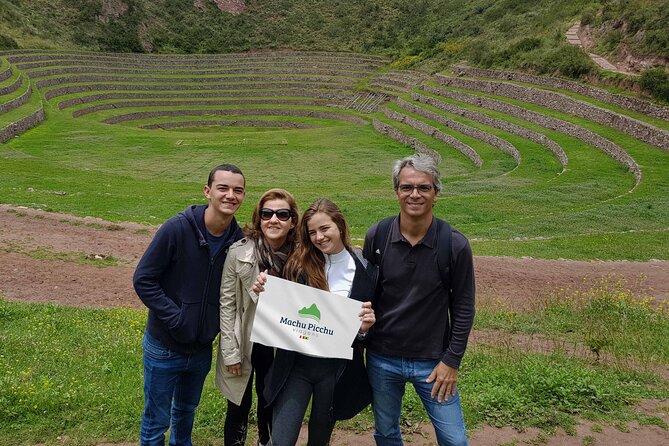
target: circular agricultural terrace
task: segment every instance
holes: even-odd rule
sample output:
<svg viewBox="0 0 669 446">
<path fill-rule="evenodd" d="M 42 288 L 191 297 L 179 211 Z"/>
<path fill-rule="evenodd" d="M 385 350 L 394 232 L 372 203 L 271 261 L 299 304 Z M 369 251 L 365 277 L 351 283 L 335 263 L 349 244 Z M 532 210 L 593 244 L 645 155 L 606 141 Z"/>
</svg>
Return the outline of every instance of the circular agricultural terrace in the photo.
<svg viewBox="0 0 669 446">
<path fill-rule="evenodd" d="M 428 153 L 439 159 L 444 170 L 446 212 L 479 245 L 502 242 L 519 245 L 551 237 L 562 238 L 607 233 L 619 238 L 636 231 L 666 240 L 668 226 L 659 215 L 640 216 L 635 208 L 643 201 L 649 210 L 666 203 L 669 138 L 669 107 L 557 78 L 456 66 L 450 71 L 431 76 L 421 72 L 389 70 L 385 58 L 361 54 L 325 52 L 269 52 L 211 55 L 150 55 L 99 53 L 76 51 L 17 50 L 0 52 L 0 142 L 7 143 L 47 119 L 57 119 L 74 128 L 89 129 L 109 125 L 155 132 L 219 132 L 224 135 L 232 129 L 292 130 L 296 132 L 325 127 L 359 127 L 374 134 L 375 143 Z M 640 260 L 667 257 L 664 248 L 636 255 L 603 255 L 580 253 L 577 258 L 631 258 Z M 505 214 L 495 217 L 494 229 L 487 230 L 484 215 L 488 211 L 498 210 L 502 204 Z M 462 195 L 476 196 L 475 211 Z M 492 196 L 501 192 L 508 194 L 506 204 Z M 533 220 L 537 229 L 527 230 L 527 220 Z M 594 215 L 602 205 L 603 220 Z M 576 220 L 575 234 L 566 230 Z M 523 254 L 523 248 L 509 251 L 513 255 Z M 595 227 L 600 219 L 607 227 Z"/>
<path fill-rule="evenodd" d="M 435 210 L 471 238 L 476 256 L 478 298 L 481 305 L 504 305 L 519 311 L 557 288 L 587 288 L 609 274 L 624 276 L 632 290 L 664 300 L 669 299 L 669 216 L 669 107 L 561 79 L 459 66 L 432 76 L 419 72 L 390 70 L 384 58 L 360 54 L 317 52 L 270 52 L 200 56 L 137 55 L 63 51 L 18 50 L 0 52 L 0 161 L 9 168 L 2 190 L 8 203 L 27 207 L 0 206 L 0 276 L 4 277 L 0 293 L 10 299 L 92 306 L 140 306 L 129 282 L 133 268 L 162 217 L 153 217 L 152 226 L 84 218 L 88 214 L 112 220 L 146 221 L 145 210 L 133 210 L 133 195 L 143 196 L 144 183 L 131 181 L 125 190 L 114 184 L 115 176 L 131 177 L 135 167 L 142 177 L 160 178 L 176 166 L 185 172 L 188 202 L 199 199 L 188 174 L 208 170 L 213 162 L 211 151 L 185 159 L 151 152 L 150 141 L 164 138 L 182 148 L 205 133 L 213 141 L 235 135 L 271 134 L 308 140 L 320 129 L 333 129 L 327 135 L 349 141 L 336 146 L 366 156 L 355 164 L 344 151 L 339 158 L 321 157 L 318 148 L 297 160 L 294 152 L 268 154 L 273 161 L 292 166 L 298 182 L 326 183 L 316 193 L 327 193 L 344 206 L 358 245 L 367 226 L 395 209 L 388 189 L 389 161 L 419 150 L 440 159 L 445 188 Z M 86 138 L 111 152 L 120 149 L 110 134 L 130 135 L 120 156 L 84 153 L 79 160 L 68 144 Z M 44 249 L 57 259 L 83 253 L 93 258 L 115 257 L 117 264 L 102 268 L 65 261 L 41 260 L 24 254 Z M 93 193 L 83 190 L 75 177 L 93 172 L 108 184 Z M 327 179 L 349 172 L 337 164 L 355 166 L 372 185 L 350 175 L 330 191 Z M 96 194 L 116 205 L 117 213 L 95 209 Z M 67 202 L 92 200 L 76 216 L 57 214 L 76 207 Z M 474 333 L 473 342 L 495 343 L 495 333 Z M 53 174 L 38 170 L 43 162 L 62 170 Z M 276 181 L 268 174 L 258 178 L 263 187 Z M 375 204 L 382 193 L 390 208 Z M 341 192 L 338 185 L 366 193 Z M 173 202 L 177 198 L 167 194 L 159 200 Z M 269 170 L 266 165 L 255 165 L 259 173 Z M 91 290 L 90 282 L 107 284 Z M 384 163 L 375 160 L 375 149 Z M 16 184 L 11 169 L 17 169 Z"/>
</svg>

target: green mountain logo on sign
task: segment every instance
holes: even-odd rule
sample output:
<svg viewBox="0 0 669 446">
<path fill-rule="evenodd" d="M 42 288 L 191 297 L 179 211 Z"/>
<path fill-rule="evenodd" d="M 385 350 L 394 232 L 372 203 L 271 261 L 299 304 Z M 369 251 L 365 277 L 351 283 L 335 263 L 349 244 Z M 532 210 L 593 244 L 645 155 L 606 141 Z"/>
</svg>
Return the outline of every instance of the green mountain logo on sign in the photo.
<svg viewBox="0 0 669 446">
<path fill-rule="evenodd" d="M 300 317 L 313 319 L 319 322 L 320 322 L 320 318 L 321 314 L 319 309 L 318 308 L 315 303 L 308 307 L 304 307 L 297 312 Z"/>
</svg>

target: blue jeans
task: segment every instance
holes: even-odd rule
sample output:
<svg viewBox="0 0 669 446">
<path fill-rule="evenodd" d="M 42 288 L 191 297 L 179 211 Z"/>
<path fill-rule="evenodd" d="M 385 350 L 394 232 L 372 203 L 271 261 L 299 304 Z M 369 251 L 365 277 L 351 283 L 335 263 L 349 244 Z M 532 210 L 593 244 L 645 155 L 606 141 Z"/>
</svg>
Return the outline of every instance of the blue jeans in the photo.
<svg viewBox="0 0 669 446">
<path fill-rule="evenodd" d="M 192 354 L 183 354 L 169 350 L 159 341 L 146 332 L 143 340 L 144 386 L 144 397 L 145 401 L 140 434 L 140 446 L 164 446 L 165 432 L 171 427 L 169 446 L 192 446 L 191 436 L 195 412 L 199 403 L 205 379 L 210 369 L 212 360 L 212 348 L 207 348 Z"/>
<path fill-rule="evenodd" d="M 440 446 L 467 446 L 468 443 L 462 410 L 458 393 L 447 400 L 440 403 L 431 397 L 432 384 L 425 381 L 440 360 L 433 360 L 412 359 L 378 354 L 367 350 L 367 370 L 373 393 L 373 408 L 375 423 L 375 441 L 378 446 L 403 446 L 399 424 L 406 382 L 411 382 L 420 398 L 435 429 L 438 442 Z"/>
</svg>

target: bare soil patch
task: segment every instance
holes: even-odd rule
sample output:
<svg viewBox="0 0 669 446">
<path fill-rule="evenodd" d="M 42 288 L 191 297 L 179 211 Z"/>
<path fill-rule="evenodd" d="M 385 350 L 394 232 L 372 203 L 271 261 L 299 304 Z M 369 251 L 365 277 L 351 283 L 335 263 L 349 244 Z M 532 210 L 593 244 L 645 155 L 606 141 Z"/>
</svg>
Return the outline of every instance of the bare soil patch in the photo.
<svg viewBox="0 0 669 446">
<path fill-rule="evenodd" d="M 132 287 L 132 276 L 134 268 L 157 228 L 131 223 L 112 223 L 93 218 L 84 218 L 10 206 L 0 205 L 0 294 L 10 300 L 33 302 L 47 302 L 86 307 L 120 307 L 143 308 Z M 557 289 L 587 289 L 608 276 L 624 277 L 629 288 L 638 293 L 644 292 L 659 299 L 669 299 L 669 261 L 637 262 L 615 261 L 617 262 L 522 259 L 503 257 L 476 257 L 477 298 L 480 305 L 500 305 L 521 311 L 541 300 Z M 560 431 L 540 444 L 564 446 L 588 444 L 633 445 L 635 446 L 669 444 L 669 431 L 656 426 L 640 426 L 633 424 L 620 429 L 609 426 L 593 426 L 592 422 L 583 421 L 572 436 Z M 518 432 L 510 428 L 485 427 L 472 433 L 471 444 L 483 446 L 506 444 L 536 444 L 542 433 L 537 431 Z M 356 433 L 337 429 L 331 444 L 365 446 L 374 444 L 371 432 Z M 669 401 L 645 401 L 636 408 L 669 423 Z M 415 427 L 409 445 L 436 445 L 431 426 Z M 553 348 L 540 338 L 516 337 L 509 341 L 522 348 Z M 472 342 L 492 342 L 494 334 L 479 332 L 473 334 Z M 114 258 L 114 265 L 102 267 L 95 264 L 96 257 L 100 260 Z M 88 260 L 82 263 L 72 260 L 78 256 Z M 69 254 L 63 261 L 61 254 Z"/>
</svg>

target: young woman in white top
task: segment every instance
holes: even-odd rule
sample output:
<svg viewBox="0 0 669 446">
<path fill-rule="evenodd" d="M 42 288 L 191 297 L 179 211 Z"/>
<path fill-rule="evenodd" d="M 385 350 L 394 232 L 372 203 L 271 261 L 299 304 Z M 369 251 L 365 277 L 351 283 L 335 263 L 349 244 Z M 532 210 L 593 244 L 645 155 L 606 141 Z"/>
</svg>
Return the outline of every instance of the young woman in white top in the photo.
<svg viewBox="0 0 669 446">
<path fill-rule="evenodd" d="M 311 402 L 308 431 L 308 446 L 324 446 L 328 444 L 336 420 L 351 418 L 371 402 L 371 394 L 361 353 L 361 345 L 355 345 L 353 360 L 313 357 L 290 351 L 277 349 L 274 362 L 266 381 L 265 396 L 269 404 L 273 405 L 272 446 L 295 446 L 310 398 Z M 331 200 L 319 199 L 304 212 L 300 226 L 298 245 L 284 267 L 284 278 L 355 299 L 360 300 L 362 309 L 359 315 L 361 323 L 357 344 L 361 341 L 375 320 L 371 302 L 376 283 L 375 270 L 371 270 L 360 254 L 352 249 L 347 224 L 341 211 Z M 261 273 L 256 284 L 256 290 L 261 290 L 265 279 Z"/>
</svg>

